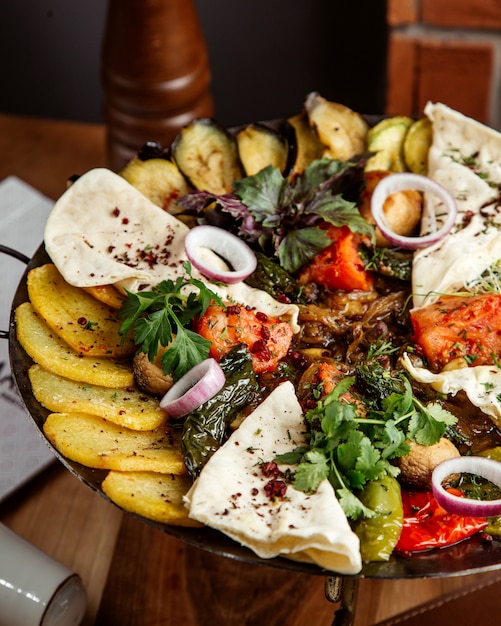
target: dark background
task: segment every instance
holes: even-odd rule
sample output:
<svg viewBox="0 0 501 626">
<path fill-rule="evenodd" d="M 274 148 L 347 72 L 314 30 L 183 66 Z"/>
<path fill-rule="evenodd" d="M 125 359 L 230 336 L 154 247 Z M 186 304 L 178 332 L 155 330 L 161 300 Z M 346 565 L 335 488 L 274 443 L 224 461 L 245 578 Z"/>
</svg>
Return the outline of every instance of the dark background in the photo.
<svg viewBox="0 0 501 626">
<path fill-rule="evenodd" d="M 195 0 L 206 39 L 212 68 L 212 91 L 215 102 L 215 117 L 225 125 L 292 115 L 300 111 L 306 94 L 312 91 L 366 113 L 384 113 L 386 51 L 385 0 Z M 0 96 L 0 112 L 92 122 L 102 122 L 102 93 L 99 74 L 101 41 L 105 22 L 107 4 L 105 0 L 0 0 L 0 57 L 2 61 Z"/>
</svg>

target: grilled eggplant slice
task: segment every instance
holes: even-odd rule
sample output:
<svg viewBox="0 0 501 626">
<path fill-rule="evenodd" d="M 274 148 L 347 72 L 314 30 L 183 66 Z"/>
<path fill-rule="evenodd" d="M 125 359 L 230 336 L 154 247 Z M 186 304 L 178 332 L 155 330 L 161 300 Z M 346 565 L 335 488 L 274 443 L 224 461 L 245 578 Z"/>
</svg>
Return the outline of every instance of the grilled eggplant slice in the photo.
<svg viewBox="0 0 501 626">
<path fill-rule="evenodd" d="M 236 140 L 228 131 L 211 118 L 199 118 L 194 120 L 179 132 L 172 145 L 172 157 L 177 166 L 194 188 L 200 191 L 207 191 L 216 195 L 221 195 L 232 191 L 233 181 L 242 177 L 242 170 L 239 160 Z"/>
<path fill-rule="evenodd" d="M 290 173 L 292 178 L 302 174 L 308 165 L 313 161 L 322 158 L 325 148 L 319 139 L 315 129 L 310 126 L 309 120 L 305 110 L 303 112 L 288 119 L 289 124 L 293 127 L 295 135 L 295 149 L 296 153 L 295 160 Z"/>
<path fill-rule="evenodd" d="M 326 146 L 322 157 L 338 160 L 345 161 L 364 152 L 366 148 L 366 141 L 369 125 L 363 116 L 344 105 L 326 100 L 317 92 L 312 92 L 307 97 L 305 103 L 305 109 L 308 115 L 310 124 L 316 131 L 320 140 Z"/>
<path fill-rule="evenodd" d="M 432 141 L 432 126 L 431 121 L 427 118 L 421 118 L 413 123 L 409 129 L 405 138 L 403 147 L 404 159 L 408 169 L 412 172 L 426 176 L 428 168 L 427 166 L 429 149 Z"/>
<path fill-rule="evenodd" d="M 236 138 L 240 160 L 246 175 L 251 176 L 257 173 L 269 165 L 279 169 L 281 173 L 284 173 L 288 163 L 289 148 L 289 144 L 286 138 L 279 132 L 261 123 L 258 122 L 249 124 L 237 132 Z"/>
<path fill-rule="evenodd" d="M 367 139 L 367 151 L 375 153 L 368 161 L 365 167 L 366 171 L 382 170 L 394 172 L 399 172 L 406 171 L 407 168 L 404 157 L 404 142 L 407 134 L 413 123 L 412 118 L 405 116 L 394 116 L 383 120 L 368 130 Z"/>
<path fill-rule="evenodd" d="M 151 158 L 147 160 L 143 160 L 138 157 L 134 157 L 125 167 L 120 173 L 122 177 L 135 187 L 155 204 L 167 211 L 172 207 L 176 199 L 188 193 L 190 188 L 186 180 L 175 163 L 164 158 Z"/>
</svg>

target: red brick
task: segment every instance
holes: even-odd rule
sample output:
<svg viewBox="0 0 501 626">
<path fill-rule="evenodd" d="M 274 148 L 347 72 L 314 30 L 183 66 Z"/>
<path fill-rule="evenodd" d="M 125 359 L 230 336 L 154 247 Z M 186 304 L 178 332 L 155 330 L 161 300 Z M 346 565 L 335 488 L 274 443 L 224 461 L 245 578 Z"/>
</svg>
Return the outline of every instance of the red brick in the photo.
<svg viewBox="0 0 501 626">
<path fill-rule="evenodd" d="M 474 28 L 497 29 L 501 29 L 501 4 L 500 0 L 421 0 L 421 19 L 425 22 L 437 26 Z"/>
<path fill-rule="evenodd" d="M 415 106 L 415 91 L 417 60 L 417 41 L 413 38 L 394 33 L 390 35 L 388 48 L 386 101 L 385 112 L 390 115 L 413 115 Z"/>
<path fill-rule="evenodd" d="M 418 73 L 416 105 L 421 112 L 428 100 L 441 102 L 483 122 L 488 123 L 489 115 L 490 90 L 493 79 L 494 53 L 493 47 L 487 44 L 469 43 L 459 40 L 440 41 L 428 40 L 422 40 L 418 46 L 417 61 Z"/>
<path fill-rule="evenodd" d="M 390 26 L 407 25 L 412 24 L 417 22 L 418 16 L 417 4 L 420 0 L 387 0 L 387 22 Z"/>
</svg>

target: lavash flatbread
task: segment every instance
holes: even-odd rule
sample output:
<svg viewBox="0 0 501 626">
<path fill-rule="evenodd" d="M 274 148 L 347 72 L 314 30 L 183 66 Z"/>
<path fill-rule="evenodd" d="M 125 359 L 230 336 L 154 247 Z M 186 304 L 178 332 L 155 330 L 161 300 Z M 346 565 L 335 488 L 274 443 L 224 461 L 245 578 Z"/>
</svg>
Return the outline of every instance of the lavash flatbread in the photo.
<svg viewBox="0 0 501 626">
<path fill-rule="evenodd" d="M 428 176 L 449 190 L 456 200 L 458 211 L 455 227 L 445 239 L 415 253 L 413 263 L 413 303 L 415 309 L 433 303 L 443 294 L 454 294 L 482 275 L 484 271 L 501 258 L 501 214 L 499 210 L 499 190 L 496 186 L 501 184 L 501 134 L 496 131 L 441 104 L 428 103 L 424 111 L 433 124 L 433 141 L 429 153 Z M 441 393 L 454 395 L 463 390 L 472 403 L 488 415 L 501 427 L 501 372 L 496 366 L 476 366 L 433 373 L 425 368 L 414 367 L 406 354 L 403 365 L 416 380 L 428 384 Z M 423 221 L 424 232 L 429 232 L 431 228 L 430 213 Z"/>
<path fill-rule="evenodd" d="M 501 214 L 497 209 L 499 191 L 494 185 L 501 185 L 501 134 L 494 130 L 442 104 L 428 103 L 424 111 L 433 124 L 433 140 L 429 151 L 428 176 L 450 191 L 457 203 L 458 211 L 455 227 L 447 237 L 438 243 L 416 252 L 413 261 L 413 280 L 414 308 L 430 304 L 442 294 L 455 292 L 463 288 L 466 283 L 475 279 L 501 257 Z M 428 206 L 422 224 L 423 234 L 431 231 L 435 209 Z M 473 160 L 476 169 L 471 168 Z M 427 199 L 432 203 L 436 199 Z"/>
<path fill-rule="evenodd" d="M 272 461 L 275 455 L 289 451 L 296 445 L 304 442 L 304 425 L 303 416 L 292 383 L 286 382 L 280 385 L 242 424 L 209 460 L 186 497 L 190 517 L 222 532 L 241 544 L 250 548 L 259 556 L 266 559 L 281 555 L 295 560 L 315 563 L 328 570 L 344 574 L 356 574 L 362 569 L 358 538 L 352 531 L 329 482 L 325 479 L 314 494 L 309 495 L 288 486 L 285 500 L 270 501 L 263 488 L 269 480 L 259 469 L 259 462 Z"/>
<path fill-rule="evenodd" d="M 174 280 L 183 273 L 183 264 L 187 259 L 183 241 L 189 228 L 179 220 L 154 204 L 120 176 L 104 168 L 96 168 L 79 177 L 58 200 L 50 214 L 45 227 L 44 240 L 47 253 L 67 282 L 78 287 L 85 287 L 114 284 L 119 288 L 135 292 L 149 288 L 166 279 Z M 239 282 L 232 285 L 210 284 L 211 289 L 225 299 L 253 307 L 269 315 L 288 319 L 295 333 L 300 329 L 297 324 L 298 306 L 280 303 L 263 291 Z M 224 266 L 223 260 L 206 249 L 203 255 L 214 265 Z M 194 268 L 193 275 L 200 279 L 205 280 Z"/>
</svg>

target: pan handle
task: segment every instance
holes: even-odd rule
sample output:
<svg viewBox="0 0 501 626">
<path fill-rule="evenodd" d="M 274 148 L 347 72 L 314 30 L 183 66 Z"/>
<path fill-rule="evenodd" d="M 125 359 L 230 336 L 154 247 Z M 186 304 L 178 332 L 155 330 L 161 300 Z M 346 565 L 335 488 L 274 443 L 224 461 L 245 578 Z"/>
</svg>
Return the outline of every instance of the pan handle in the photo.
<svg viewBox="0 0 501 626">
<path fill-rule="evenodd" d="M 0 244 L 0 253 L 6 254 L 22 262 L 27 265 L 31 259 L 19 251 L 18 251 L 7 246 Z M 0 339 L 9 339 L 9 331 L 0 330 Z"/>
</svg>

